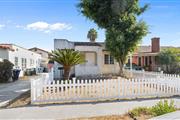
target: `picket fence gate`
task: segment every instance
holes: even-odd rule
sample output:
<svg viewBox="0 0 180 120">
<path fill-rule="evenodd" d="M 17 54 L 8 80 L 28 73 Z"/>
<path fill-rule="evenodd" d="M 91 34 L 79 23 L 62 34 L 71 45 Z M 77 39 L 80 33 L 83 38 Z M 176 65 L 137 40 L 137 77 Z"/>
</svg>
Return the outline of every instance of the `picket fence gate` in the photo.
<svg viewBox="0 0 180 120">
<path fill-rule="evenodd" d="M 167 97 L 171 96 L 180 95 L 180 79 L 176 79 L 162 78 L 153 78 L 149 79 L 145 78 L 131 79 L 127 79 L 118 77 L 117 79 L 95 80 L 76 80 L 74 77 L 73 80 L 65 81 L 61 81 L 45 82 L 46 77 L 36 80 L 32 80 L 31 83 L 31 100 L 32 104 L 39 104 L 54 103 L 75 102 L 90 101 L 94 101 L 122 99 L 146 98 L 157 97 Z"/>
</svg>

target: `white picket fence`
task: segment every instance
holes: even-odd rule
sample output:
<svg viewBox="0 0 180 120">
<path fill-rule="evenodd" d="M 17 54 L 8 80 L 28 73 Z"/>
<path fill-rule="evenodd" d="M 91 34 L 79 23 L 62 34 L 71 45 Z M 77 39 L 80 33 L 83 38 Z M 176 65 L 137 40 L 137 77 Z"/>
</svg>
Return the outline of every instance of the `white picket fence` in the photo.
<svg viewBox="0 0 180 120">
<path fill-rule="evenodd" d="M 46 78 L 45 77 L 37 80 L 32 80 L 31 85 L 31 100 L 32 104 L 58 103 L 71 102 L 95 101 L 107 100 L 118 99 L 128 99 L 139 98 L 160 97 L 167 97 L 176 95 L 180 95 L 180 79 L 176 80 L 175 79 L 163 78 L 152 78 L 148 79 L 148 78 L 126 79 L 122 78 L 102 80 L 78 80 L 74 79 L 69 81 L 55 81 L 47 83 L 48 82 L 44 82 Z"/>
<path fill-rule="evenodd" d="M 163 78 L 174 78 L 172 79 L 176 78 L 180 79 L 180 75 L 172 74 L 164 74 L 163 71 L 159 72 L 155 72 L 143 71 L 131 70 L 133 71 L 129 70 L 124 70 L 124 73 L 128 76 L 132 78 L 160 78 L 158 77 Z"/>
</svg>

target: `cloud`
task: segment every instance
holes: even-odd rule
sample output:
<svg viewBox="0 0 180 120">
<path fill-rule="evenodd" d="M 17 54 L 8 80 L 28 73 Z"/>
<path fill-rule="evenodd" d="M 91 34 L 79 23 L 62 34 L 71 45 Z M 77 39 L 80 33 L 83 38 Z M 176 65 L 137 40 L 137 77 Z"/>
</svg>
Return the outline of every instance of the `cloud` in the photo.
<svg viewBox="0 0 180 120">
<path fill-rule="evenodd" d="M 25 27 L 21 25 L 17 25 L 14 27 L 19 28 L 23 28 Z"/>
<path fill-rule="evenodd" d="M 2 30 L 5 26 L 6 25 L 0 24 L 0 30 Z"/>
<path fill-rule="evenodd" d="M 45 33 L 49 33 L 53 31 L 57 31 L 68 30 L 72 29 L 72 26 L 70 24 L 62 23 L 55 23 L 51 24 L 46 22 L 40 21 L 39 22 L 35 22 L 27 25 L 26 26 L 25 28 L 29 30 L 34 30 L 43 31 Z M 21 26 L 16 26 L 19 27 Z"/>
</svg>

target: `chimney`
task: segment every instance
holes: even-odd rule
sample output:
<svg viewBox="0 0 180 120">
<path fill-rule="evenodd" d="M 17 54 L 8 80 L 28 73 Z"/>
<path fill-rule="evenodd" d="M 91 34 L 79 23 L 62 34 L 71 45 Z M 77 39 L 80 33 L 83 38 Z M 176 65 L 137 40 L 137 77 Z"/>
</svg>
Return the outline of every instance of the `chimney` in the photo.
<svg viewBox="0 0 180 120">
<path fill-rule="evenodd" d="M 154 52 L 160 52 L 160 38 L 159 37 L 155 37 L 151 39 L 151 51 Z"/>
</svg>

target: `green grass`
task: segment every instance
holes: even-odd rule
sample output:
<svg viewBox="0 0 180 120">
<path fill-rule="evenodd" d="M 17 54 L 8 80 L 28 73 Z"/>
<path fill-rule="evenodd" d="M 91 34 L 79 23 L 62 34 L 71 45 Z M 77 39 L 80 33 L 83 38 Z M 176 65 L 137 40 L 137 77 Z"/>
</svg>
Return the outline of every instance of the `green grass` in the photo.
<svg viewBox="0 0 180 120">
<path fill-rule="evenodd" d="M 172 112 L 176 111 L 177 109 L 175 108 L 174 101 L 170 101 L 170 102 L 169 104 L 167 100 L 162 101 L 158 102 L 155 106 L 149 108 L 145 107 L 139 107 L 134 109 L 130 111 L 129 110 L 129 115 L 133 118 L 135 118 L 142 115 L 146 115 L 153 116 L 153 117 L 158 116 Z"/>
</svg>

